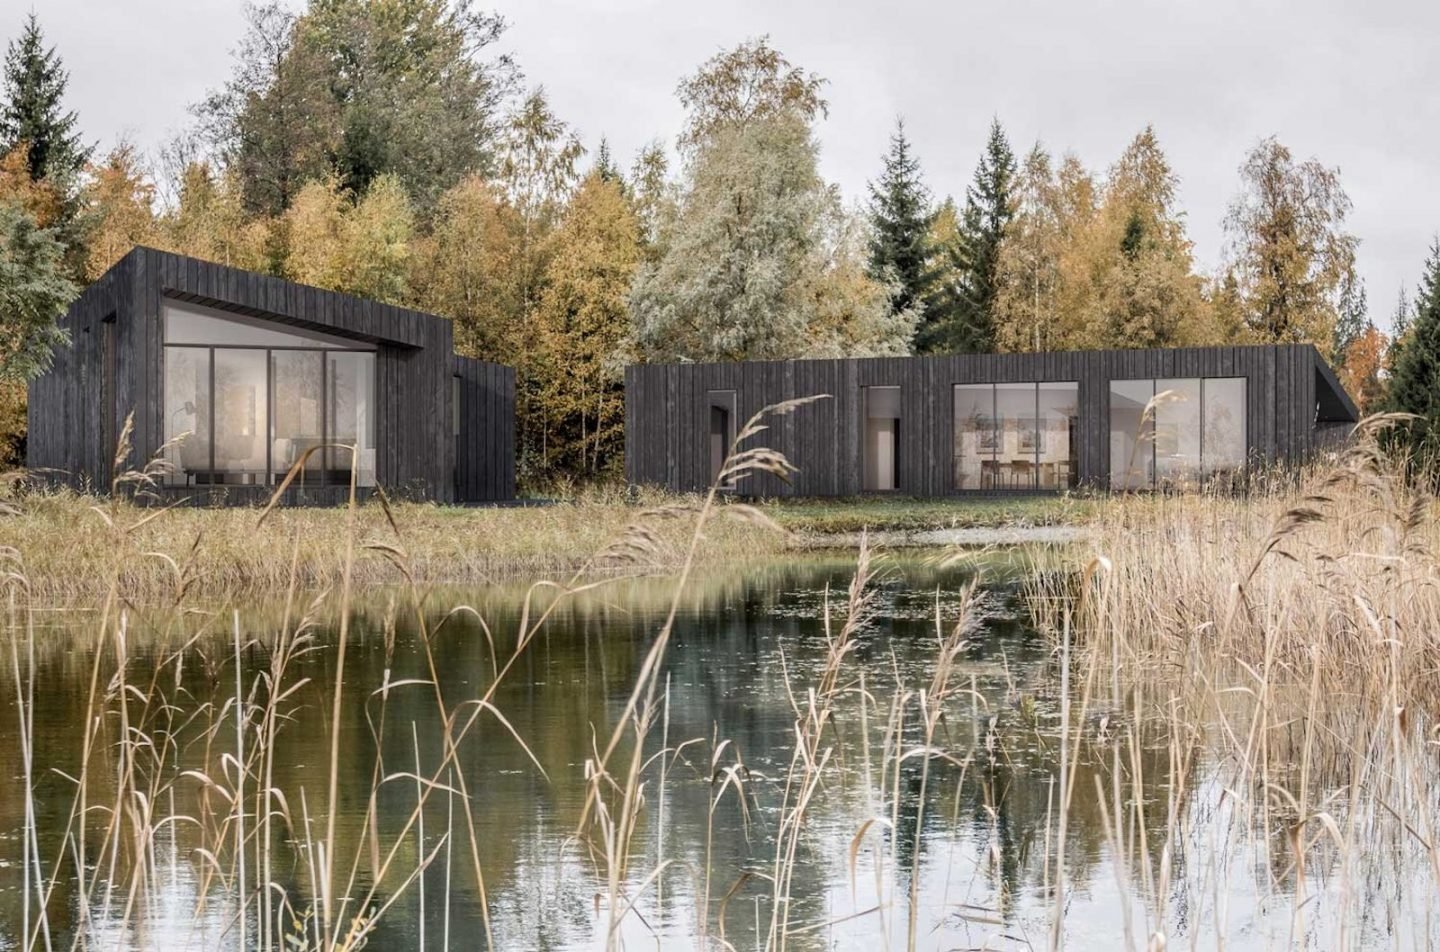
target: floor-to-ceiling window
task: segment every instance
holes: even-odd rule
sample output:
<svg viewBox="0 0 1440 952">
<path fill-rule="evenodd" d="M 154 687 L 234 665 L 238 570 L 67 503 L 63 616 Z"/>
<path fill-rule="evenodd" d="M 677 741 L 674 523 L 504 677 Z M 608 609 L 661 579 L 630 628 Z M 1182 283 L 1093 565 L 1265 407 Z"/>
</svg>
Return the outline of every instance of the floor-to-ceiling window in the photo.
<svg viewBox="0 0 1440 952">
<path fill-rule="evenodd" d="M 1078 477 L 1075 435 L 1078 416 L 1078 385 L 1074 382 L 963 384 L 954 386 L 953 483 L 956 490 L 1033 489 L 1062 489 L 1075 487 Z"/>
<path fill-rule="evenodd" d="M 1115 380 L 1110 383 L 1110 488 L 1123 491 L 1156 488 L 1170 490 L 1194 488 L 1207 479 L 1240 471 L 1246 462 L 1247 446 L 1245 421 L 1246 385 L 1245 378 L 1179 378 L 1167 379 Z"/>
<path fill-rule="evenodd" d="M 1078 423 L 1079 389 L 1076 382 L 1042 382 L 1037 385 L 1037 424 L 1036 428 L 1037 486 L 1041 489 L 1072 489 L 1078 486 L 1079 473 L 1078 460 Z"/>
<path fill-rule="evenodd" d="M 954 451 L 953 482 L 957 490 L 972 490 L 992 487 L 995 481 L 994 472 L 996 433 L 993 384 L 974 384 L 954 386 Z"/>
<path fill-rule="evenodd" d="M 278 483 L 298 461 L 305 465 L 296 481 L 303 485 L 349 485 L 353 469 L 358 485 L 371 487 L 375 480 L 375 353 L 363 342 L 291 328 L 269 321 L 179 301 L 167 301 L 164 308 L 165 344 L 164 381 L 167 453 L 172 469 L 166 480 L 173 485 L 261 485 Z"/>
<path fill-rule="evenodd" d="M 901 391 L 899 387 L 862 387 L 864 420 L 863 443 L 863 475 L 862 488 L 866 491 L 892 491 L 898 489 L 899 461 L 899 441 L 901 421 Z"/>
</svg>

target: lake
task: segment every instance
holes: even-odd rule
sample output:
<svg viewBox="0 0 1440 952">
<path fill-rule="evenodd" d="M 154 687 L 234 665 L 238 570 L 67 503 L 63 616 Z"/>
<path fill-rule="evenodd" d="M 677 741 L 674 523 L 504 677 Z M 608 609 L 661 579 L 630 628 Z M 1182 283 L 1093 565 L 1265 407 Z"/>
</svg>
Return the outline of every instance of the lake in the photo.
<svg viewBox="0 0 1440 952">
<path fill-rule="evenodd" d="M 23 744 L 6 745 L 0 812 L 0 947 L 128 949 L 315 948 L 330 933 L 362 932 L 369 948 L 498 949 L 634 948 L 1049 949 L 1059 899 L 1066 949 L 1144 948 L 1158 930 L 1169 948 L 1426 948 L 1438 941 L 1429 851 L 1373 804 L 1339 801 L 1354 764 L 1315 760 L 1335 823 L 1374 823 L 1373 853 L 1359 857 L 1295 835 L 1266 798 L 1236 795 L 1237 767 L 1217 738 L 1246 730 L 1244 696 L 1182 716 L 1185 686 L 1158 686 L 1124 668 L 1064 681 L 1054 637 L 1034 630 L 1023 596 L 1026 572 L 1043 571 L 1019 555 L 986 562 L 973 593 L 974 566 L 913 555 L 878 562 L 866 612 L 845 628 L 854 558 L 816 558 L 702 575 L 681 596 L 653 692 L 640 691 L 638 724 L 626 711 L 671 606 L 673 579 L 620 579 L 567 598 L 522 585 L 428 592 L 419 606 L 405 590 L 363 592 L 350 614 L 339 705 L 337 597 L 248 604 L 130 609 L 100 637 L 98 607 L 35 612 L 33 647 L 13 614 L 1 687 L 0 732 L 18 739 L 32 717 L 34 796 L 27 806 Z M 549 608 L 549 617 L 517 653 L 518 631 Z M 76 790 L 88 753 L 83 817 Z M 1417 757 L 1417 769 L 1435 771 L 1434 753 Z"/>
</svg>

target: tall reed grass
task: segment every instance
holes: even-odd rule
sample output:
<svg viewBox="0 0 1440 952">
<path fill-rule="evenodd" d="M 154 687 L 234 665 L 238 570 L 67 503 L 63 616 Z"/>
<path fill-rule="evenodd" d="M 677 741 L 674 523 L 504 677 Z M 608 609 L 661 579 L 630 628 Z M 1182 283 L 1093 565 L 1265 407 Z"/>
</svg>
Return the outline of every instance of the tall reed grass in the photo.
<svg viewBox="0 0 1440 952">
<path fill-rule="evenodd" d="M 979 691 L 964 658 L 998 611 L 993 596 L 973 584 L 935 596 L 931 658 L 923 678 L 860 657 L 884 563 L 864 544 L 848 591 L 825 600 L 821 664 L 787 680 L 791 736 L 765 769 L 724 735 L 676 736 L 666 664 L 684 594 L 709 545 L 733 522 L 749 533 L 774 527 L 763 510 L 706 497 L 661 501 L 555 582 L 532 585 L 512 632 L 497 634 L 471 605 L 435 616 L 403 507 L 349 505 L 332 555 L 334 591 L 314 593 L 302 526 L 278 508 L 241 514 L 247 531 L 286 539 L 282 619 L 253 637 L 238 612 L 175 617 L 161 657 L 141 663 L 127 601 L 132 563 L 152 549 L 154 527 L 181 514 L 106 503 L 91 515 L 105 555 L 86 556 L 101 574 L 78 764 L 50 765 L 34 745 L 37 616 L 49 594 L 30 585 L 28 557 L 13 545 L 0 552 L 24 798 L 20 945 L 23 949 L 145 947 L 166 877 L 182 866 L 195 881 L 194 948 L 343 950 L 365 947 L 397 908 L 446 910 L 440 933 L 415 935 L 416 948 L 507 948 L 517 940 L 495 930 L 490 887 L 497 869 L 478 828 L 493 803 L 466 759 L 476 744 L 515 744 L 543 779 L 545 767 L 497 702 L 567 599 L 605 587 L 598 565 L 652 571 L 662 549 L 677 554 L 670 607 L 608 722 L 591 724 L 583 794 L 561 862 L 576 861 L 593 887 L 591 934 L 598 947 L 815 949 L 862 928 L 880 948 L 999 947 L 1018 932 L 1003 806 L 1019 764 L 1045 806 L 1035 856 L 1044 927 L 1025 936 L 1030 947 L 1181 948 L 1426 948 L 1440 940 L 1435 640 L 1440 629 L 1434 503 L 1380 447 L 1384 418 L 1367 422 L 1335 463 L 1248 497 L 1119 498 L 1099 504 L 1094 550 L 1076 572 L 1035 574 L 1025 599 L 1052 652 L 1044 670 L 1014 677 L 1002 707 Z M 348 626 L 366 558 L 384 560 L 396 577 L 381 628 L 384 681 L 359 685 L 347 674 Z M 771 406 L 742 429 L 718 483 L 793 472 L 788 460 L 762 446 L 766 420 L 806 401 Z M 457 616 L 479 618 L 478 676 L 464 695 L 444 689 L 434 646 Z M 328 734 L 325 783 L 285 788 L 277 765 L 283 734 L 300 729 Z M 1116 899 L 1100 936 L 1071 918 L 1097 830 Z M 667 802 L 696 781 L 704 791 L 704 837 L 676 848 Z M 45 811 L 59 837 L 39 837 L 39 773 L 62 770 L 70 799 Z M 841 867 L 849 895 L 842 912 L 811 895 L 815 863 Z M 392 677 L 400 623 L 416 633 L 421 675 Z M 427 723 L 394 723 L 391 703 L 403 692 L 434 700 Z M 196 594 L 195 567 L 169 553 L 169 589 L 182 606 Z M 362 756 L 371 781 L 347 814 L 340 765 Z M 463 899 L 480 909 L 483 935 L 452 935 L 448 911 Z M 737 826 L 753 839 L 749 862 L 728 862 L 715 833 Z M 983 842 L 974 864 L 935 858 L 965 836 Z M 301 707 L 320 656 L 329 710 Z M 691 897 L 688 924 L 659 915 L 677 893 Z M 341 627 L 334 645 L 316 637 L 321 617 L 332 610 Z M 189 686 L 198 676 L 223 700 L 200 703 Z M 118 477 L 140 485 L 161 475 L 147 468 Z M 970 788 L 981 790 L 979 815 L 965 816 Z"/>
</svg>

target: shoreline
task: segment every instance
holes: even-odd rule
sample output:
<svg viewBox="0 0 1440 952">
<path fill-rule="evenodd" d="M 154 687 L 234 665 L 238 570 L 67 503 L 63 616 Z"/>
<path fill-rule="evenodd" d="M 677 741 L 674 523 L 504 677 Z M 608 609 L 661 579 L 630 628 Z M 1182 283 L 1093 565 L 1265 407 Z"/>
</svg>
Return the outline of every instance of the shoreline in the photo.
<svg viewBox="0 0 1440 952">
<path fill-rule="evenodd" d="M 16 511 L 0 517 L 0 539 L 17 554 L 4 559 L 4 570 L 19 575 L 32 603 L 104 598 L 114 580 L 120 597 L 133 601 L 177 600 L 189 593 L 231 596 L 284 593 L 292 583 L 305 590 L 325 589 L 342 579 L 350 514 L 347 509 L 277 509 L 261 522 L 259 508 L 151 510 L 74 493 L 34 494 L 9 501 Z M 354 512 L 355 550 L 353 584 L 488 585 L 525 577 L 562 579 L 591 564 L 595 575 L 637 570 L 664 572 L 682 564 L 698 499 L 643 492 L 640 496 L 597 493 L 541 506 L 481 508 L 398 503 L 388 511 L 371 501 Z M 1072 541 L 1094 505 L 1088 501 L 1048 497 L 1022 500 L 952 500 L 888 499 L 765 501 L 753 505 L 772 525 L 754 519 L 752 508 L 723 503 L 706 528 L 697 565 L 742 564 L 764 558 L 857 548 L 861 531 L 868 531 L 872 544 L 886 548 L 1018 545 Z"/>
</svg>

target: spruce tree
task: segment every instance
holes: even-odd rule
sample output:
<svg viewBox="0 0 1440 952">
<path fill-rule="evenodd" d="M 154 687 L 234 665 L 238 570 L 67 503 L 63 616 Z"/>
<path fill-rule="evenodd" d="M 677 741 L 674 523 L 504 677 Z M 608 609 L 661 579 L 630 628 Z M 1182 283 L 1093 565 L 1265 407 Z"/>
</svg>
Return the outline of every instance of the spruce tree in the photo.
<svg viewBox="0 0 1440 952">
<path fill-rule="evenodd" d="M 1363 335 L 1371 325 L 1368 314 L 1368 301 L 1364 282 L 1352 270 L 1345 277 L 1342 284 L 1335 330 L 1332 343 L 1332 357 L 1336 360 L 1342 360 L 1352 344 Z"/>
<path fill-rule="evenodd" d="M 1408 428 L 1417 458 L 1429 462 L 1440 453 L 1440 238 L 1436 238 L 1431 250 L 1422 281 L 1413 304 L 1402 350 L 1394 366 L 1388 389 L 1388 405 L 1391 410 L 1414 414 L 1421 418 Z"/>
<path fill-rule="evenodd" d="M 998 118 L 993 121 L 987 143 L 966 196 L 959 238 L 949 253 L 952 274 L 946 285 L 945 301 L 919 338 L 917 350 L 928 352 L 989 352 L 995 348 L 995 303 L 997 295 L 1001 244 L 1015 211 L 1016 160 Z"/>
<path fill-rule="evenodd" d="M 614 161 L 608 139 L 602 136 L 596 151 L 592 172 L 608 183 L 615 183 L 624 186 L 624 178 Z"/>
<path fill-rule="evenodd" d="M 871 233 L 868 250 L 868 273 L 875 280 L 892 285 L 891 308 L 894 314 L 924 308 L 936 275 L 930 261 L 929 234 L 933 217 L 929 193 L 922 180 L 919 164 L 905 135 L 903 121 L 897 121 L 879 180 L 869 185 Z"/>
<path fill-rule="evenodd" d="M 68 76 L 54 48 L 46 49 L 37 16 L 32 12 L 28 17 L 20 38 L 9 43 L 4 68 L 5 101 L 0 108 L 0 144 L 6 152 L 22 145 L 28 148 L 29 173 L 33 182 L 48 178 L 69 183 L 88 161 L 92 149 L 84 144 L 78 131 L 76 114 L 62 107 Z"/>
</svg>

